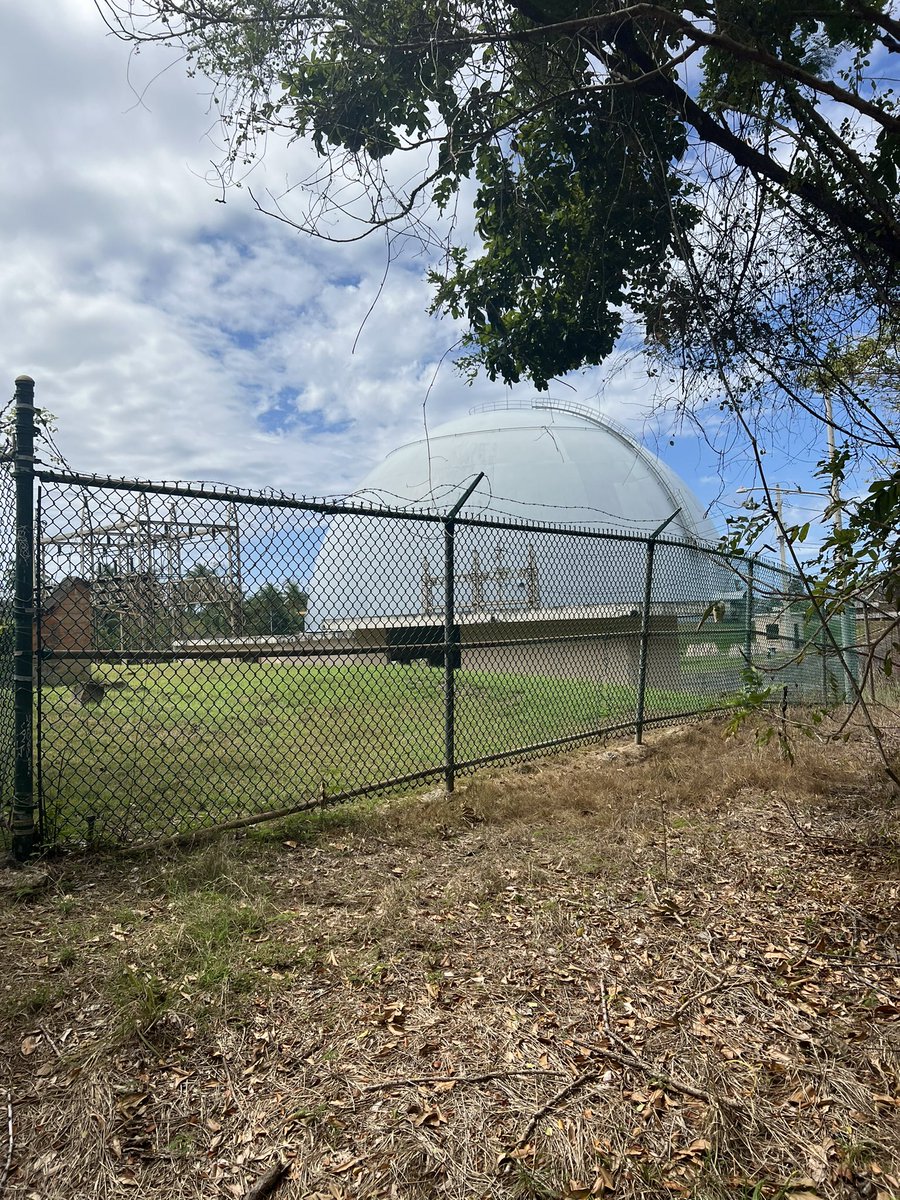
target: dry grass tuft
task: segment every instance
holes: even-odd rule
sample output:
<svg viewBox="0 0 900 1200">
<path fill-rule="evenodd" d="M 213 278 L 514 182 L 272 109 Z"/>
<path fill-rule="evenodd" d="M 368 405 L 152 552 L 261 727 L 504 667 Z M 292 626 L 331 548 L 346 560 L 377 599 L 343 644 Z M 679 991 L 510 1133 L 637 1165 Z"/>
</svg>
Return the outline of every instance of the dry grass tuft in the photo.
<svg viewBox="0 0 900 1200">
<path fill-rule="evenodd" d="M 224 840 L 176 859 L 92 860 L 50 867 L 50 885 L 24 897 L 6 892 L 0 938 L 4 956 L 0 1009 L 10 1054 L 2 1082 L 13 1098 L 14 1144 L 6 1198 L 239 1197 L 281 1157 L 292 1165 L 279 1197 L 318 1200 L 499 1197 L 509 1200 L 581 1200 L 590 1196 L 802 1199 L 900 1196 L 900 892 L 897 815 L 864 742 L 801 742 L 791 765 L 747 735 L 728 741 L 711 725 L 658 732 L 645 748 L 607 747 L 476 777 L 448 797 L 438 792 L 335 812 L 325 822 L 294 822 L 274 838 Z"/>
</svg>

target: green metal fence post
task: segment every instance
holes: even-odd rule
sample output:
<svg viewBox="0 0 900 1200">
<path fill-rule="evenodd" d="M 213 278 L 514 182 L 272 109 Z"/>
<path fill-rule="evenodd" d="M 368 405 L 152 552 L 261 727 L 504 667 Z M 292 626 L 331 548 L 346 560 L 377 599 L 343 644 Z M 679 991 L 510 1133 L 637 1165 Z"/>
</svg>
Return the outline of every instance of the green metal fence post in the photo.
<svg viewBox="0 0 900 1200">
<path fill-rule="evenodd" d="M 444 563 L 445 585 L 444 608 L 444 699 L 445 737 L 444 772 L 446 792 L 453 792 L 455 785 L 455 676 L 453 634 L 455 615 L 454 577 L 455 573 L 454 551 L 455 523 L 451 518 L 444 523 Z"/>
<path fill-rule="evenodd" d="M 680 508 L 673 512 L 648 538 L 640 639 L 635 724 L 635 743 L 641 745 L 643 735 L 647 671 L 649 652 L 650 618 L 652 597 L 653 567 L 657 538 L 676 516 L 681 512 Z"/>
<path fill-rule="evenodd" d="M 647 665 L 648 657 L 653 565 L 655 550 L 655 538 L 648 539 L 645 575 L 645 585 L 642 612 L 635 721 L 635 744 L 642 744 L 645 702 Z"/>
<path fill-rule="evenodd" d="M 34 551 L 34 382 L 29 376 L 19 376 L 15 382 L 15 437 L 14 474 L 16 494 L 15 568 L 13 613 L 14 617 L 14 788 L 11 830 L 11 846 L 13 857 L 21 862 L 33 853 L 35 840 L 33 764 L 33 653 Z"/>
<path fill-rule="evenodd" d="M 444 771 L 446 792 L 453 792 L 455 787 L 455 674 L 457 654 L 461 653 L 455 627 L 455 568 L 454 547 L 456 523 L 455 519 L 484 476 L 482 471 L 468 487 L 444 519 L 444 691 L 445 744 Z"/>
</svg>

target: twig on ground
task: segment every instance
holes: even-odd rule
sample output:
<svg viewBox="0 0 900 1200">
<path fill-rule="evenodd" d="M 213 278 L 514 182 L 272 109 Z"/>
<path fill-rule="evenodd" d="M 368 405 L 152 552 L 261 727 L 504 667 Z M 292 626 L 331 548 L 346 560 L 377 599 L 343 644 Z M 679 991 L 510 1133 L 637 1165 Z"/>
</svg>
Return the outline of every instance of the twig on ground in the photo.
<svg viewBox="0 0 900 1200">
<path fill-rule="evenodd" d="M 255 1182 L 245 1194 L 243 1200 L 264 1200 L 273 1195 L 288 1178 L 290 1171 L 290 1164 L 286 1162 L 280 1162 Z"/>
<path fill-rule="evenodd" d="M 605 983 L 601 980 L 600 985 L 601 1006 L 604 1028 L 608 1038 L 622 1048 L 618 1052 L 573 1038 L 576 1044 L 620 1065 L 634 1067 L 643 1071 L 667 1090 L 676 1091 L 700 1100 L 710 1106 L 720 1104 L 734 1108 L 740 1107 L 735 1102 L 725 1098 L 717 1098 L 697 1087 L 674 1079 L 660 1072 L 645 1060 L 634 1054 L 623 1040 L 614 1033 L 610 1025 Z M 599 1077 L 600 1072 L 595 1069 L 583 1073 L 554 1095 L 534 1113 L 515 1145 L 520 1146 L 527 1144 L 542 1119 L 576 1092 Z"/>
<path fill-rule="evenodd" d="M 721 1104 L 734 1109 L 741 1107 L 736 1102 L 724 1097 L 714 1097 L 709 1093 L 691 1084 L 681 1082 L 661 1072 L 649 1062 L 634 1053 L 627 1043 L 613 1031 L 610 1024 L 605 982 L 599 979 L 600 989 L 601 1007 L 604 1030 L 608 1039 L 620 1047 L 620 1052 L 615 1052 L 591 1043 L 577 1041 L 575 1043 L 623 1065 L 637 1067 L 646 1073 L 650 1078 L 658 1081 L 663 1087 L 689 1095 L 710 1105 Z"/>
<path fill-rule="evenodd" d="M 57 1058 L 62 1058 L 62 1054 L 57 1044 L 47 1030 L 43 1025 L 38 1025 L 37 1027 L 55 1054 Z"/>
<path fill-rule="evenodd" d="M 750 977 L 740 976 L 735 978 L 721 979 L 713 985 L 690 996 L 677 1007 L 670 1015 L 670 1020 L 677 1020 L 683 1012 L 695 1003 L 719 991 L 740 985 L 751 981 Z"/>
<path fill-rule="evenodd" d="M 468 1075 L 440 1076 L 434 1075 L 422 1077 L 400 1078 L 364 1085 L 361 1090 L 365 1092 L 390 1089 L 396 1087 L 440 1083 L 477 1083 L 510 1077 L 534 1075 L 564 1075 L 564 1071 L 548 1069 L 523 1069 L 521 1070 L 511 1070 L 495 1071 L 477 1075 Z"/>
<path fill-rule="evenodd" d="M 816 834 L 810 829 L 805 827 L 801 824 L 786 798 L 780 797 L 780 805 L 797 833 L 811 845 L 818 845 L 827 840 Z"/>
<path fill-rule="evenodd" d="M 739 1107 L 736 1102 L 724 1097 L 715 1097 L 702 1089 L 675 1079 L 660 1071 L 645 1060 L 629 1052 L 613 1051 L 595 1044 L 573 1039 L 576 1044 L 623 1066 L 637 1067 L 666 1090 L 679 1092 L 700 1100 L 709 1105 L 713 1106 L 720 1103 L 735 1108 Z"/>
<path fill-rule="evenodd" d="M 7 1092 L 7 1138 L 8 1142 L 7 1153 L 2 1173 L 0 1173 L 0 1197 L 5 1191 L 12 1161 L 14 1140 L 12 1092 Z"/>
<path fill-rule="evenodd" d="M 582 1074 L 559 1091 L 534 1113 L 515 1146 L 521 1146 L 527 1144 L 541 1120 L 560 1104 L 581 1088 L 599 1077 L 600 1071 L 592 1070 Z"/>
<path fill-rule="evenodd" d="M 608 1002 L 605 982 L 601 977 L 599 981 L 602 1018 L 604 1030 L 610 1041 L 618 1045 L 630 1056 L 634 1056 L 633 1052 L 623 1039 L 612 1030 L 609 1017 Z"/>
<path fill-rule="evenodd" d="M 825 1044 L 819 1039 L 808 1034 L 792 1030 L 780 1024 L 770 1021 L 766 1021 L 766 1027 L 779 1033 L 801 1044 L 805 1043 L 812 1046 L 824 1048 Z"/>
<path fill-rule="evenodd" d="M 880 969 L 900 971 L 900 959 L 892 961 L 888 960 L 871 959 L 863 955 L 846 955 L 829 953 L 819 956 L 826 962 L 831 961 L 844 962 L 865 967 L 870 967 L 874 969 Z"/>
</svg>

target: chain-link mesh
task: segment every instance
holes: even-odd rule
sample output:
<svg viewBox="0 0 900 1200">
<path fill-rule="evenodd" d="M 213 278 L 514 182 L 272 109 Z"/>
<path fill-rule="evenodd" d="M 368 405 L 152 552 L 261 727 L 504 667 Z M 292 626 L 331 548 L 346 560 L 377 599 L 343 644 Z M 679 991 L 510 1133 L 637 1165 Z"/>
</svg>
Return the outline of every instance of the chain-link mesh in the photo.
<svg viewBox="0 0 900 1200">
<path fill-rule="evenodd" d="M 751 587 L 751 602 L 748 648 L 755 678 L 750 685 L 766 687 L 773 697 L 795 702 L 829 705 L 854 700 L 859 672 L 857 649 L 859 642 L 854 605 L 848 604 L 832 616 L 833 603 L 820 610 L 812 603 L 799 577 L 781 568 L 757 560 L 741 568 Z"/>
<path fill-rule="evenodd" d="M 900 706 L 900 630 L 898 626 L 897 596 L 874 595 L 858 606 L 857 622 L 859 651 L 857 668 L 863 695 L 875 705 L 882 705 L 894 715 Z"/>
<path fill-rule="evenodd" d="M 789 702 L 823 702 L 823 692 L 815 663 L 821 663 L 821 654 L 813 638 L 819 624 L 808 617 L 809 602 L 798 577 L 783 568 L 741 557 L 728 558 L 708 550 L 693 553 L 699 567 L 691 573 L 694 580 L 693 613 L 690 603 L 678 617 L 678 667 L 685 692 L 720 704 L 744 690 L 781 697 L 786 687 Z M 664 545 L 657 550 L 659 562 L 654 577 L 654 597 L 670 594 L 689 567 L 684 548 Z"/>
<path fill-rule="evenodd" d="M 14 697 L 13 686 L 14 664 L 14 619 L 13 610 L 16 530 L 15 511 L 15 487 L 11 463 L 3 461 L 0 465 L 0 787 L 2 787 L 0 807 L 0 845 L 8 845 L 12 810 L 14 753 Z"/>
<path fill-rule="evenodd" d="M 39 624 L 41 785 L 50 838 L 56 842 L 138 842 L 258 814 L 328 801 L 441 771 L 443 760 L 442 678 L 397 650 L 398 610 L 386 597 L 418 595 L 422 567 L 434 539 L 434 526 L 357 513 L 331 518 L 319 511 L 275 501 L 255 502 L 196 494 L 81 486 L 45 481 L 40 498 L 41 575 Z"/>
<path fill-rule="evenodd" d="M 816 649 L 805 598 L 789 573 L 678 542 L 496 521 L 248 496 L 199 488 L 127 485 L 42 471 L 38 505 L 37 705 L 38 781 L 47 841 L 58 845 L 135 843 L 414 784 L 506 759 L 722 708 L 743 687 L 789 688 L 791 700 L 821 700 L 843 684 L 832 646 Z"/>
<path fill-rule="evenodd" d="M 534 529 L 463 524 L 457 525 L 455 555 L 456 617 L 461 629 L 461 668 L 457 676 L 457 758 L 471 766 L 496 755 L 511 756 L 530 747 L 583 740 L 634 720 L 645 543 L 586 534 L 543 532 Z"/>
</svg>

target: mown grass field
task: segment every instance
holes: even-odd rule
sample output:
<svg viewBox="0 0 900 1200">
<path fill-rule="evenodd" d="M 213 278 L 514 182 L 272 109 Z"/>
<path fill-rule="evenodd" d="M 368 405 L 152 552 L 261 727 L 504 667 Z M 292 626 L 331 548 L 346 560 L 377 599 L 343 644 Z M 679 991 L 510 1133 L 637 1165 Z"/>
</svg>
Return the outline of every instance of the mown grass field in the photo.
<svg viewBox="0 0 900 1200">
<path fill-rule="evenodd" d="M 289 807 L 321 794 L 334 795 L 443 765 L 444 755 L 443 673 L 423 665 L 308 665 L 273 660 L 268 663 L 170 663 L 110 670 L 107 680 L 122 686 L 108 691 L 98 705 L 81 706 L 68 688 L 44 688 L 41 714 L 42 782 L 49 837 L 63 844 L 89 842 L 118 844 L 197 829 L 241 816 Z M 634 713 L 634 688 L 581 680 L 459 671 L 456 680 L 456 759 L 461 762 L 630 721 Z M 646 715 L 661 716 L 702 707 L 695 692 L 649 688 Z"/>
</svg>

